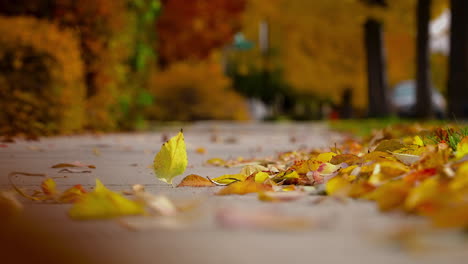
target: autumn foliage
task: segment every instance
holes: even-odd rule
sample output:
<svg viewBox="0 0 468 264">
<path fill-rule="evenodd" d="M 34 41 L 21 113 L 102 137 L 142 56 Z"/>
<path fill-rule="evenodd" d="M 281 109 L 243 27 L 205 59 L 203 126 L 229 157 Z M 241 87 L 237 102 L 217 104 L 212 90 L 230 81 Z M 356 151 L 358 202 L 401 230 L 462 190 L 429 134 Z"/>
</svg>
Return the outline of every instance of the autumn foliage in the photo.
<svg viewBox="0 0 468 264">
<path fill-rule="evenodd" d="M 116 127 L 116 105 L 118 101 L 119 93 L 123 92 L 127 83 L 128 68 L 127 61 L 131 55 L 132 51 L 131 37 L 129 31 L 129 22 L 130 14 L 127 9 L 125 0 L 112 1 L 106 0 L 87 0 L 83 1 L 55 0 L 51 19 L 62 25 L 75 30 L 80 38 L 80 49 L 85 66 L 85 77 L 87 88 L 86 93 L 87 127 L 102 130 L 108 130 Z"/>
<path fill-rule="evenodd" d="M 0 17 L 0 103 L 2 107 L 0 114 L 0 134 L 13 135 L 19 133 L 25 133 L 29 135 L 35 135 L 60 133 L 67 133 L 81 129 L 84 122 L 84 103 L 85 89 L 83 69 L 83 64 L 79 47 L 79 40 L 74 32 L 60 28 L 55 24 L 27 17 Z"/>
<path fill-rule="evenodd" d="M 220 120 L 234 119 L 235 120 L 244 120 L 248 118 L 245 103 L 241 96 L 234 92 L 231 88 L 230 81 L 222 72 L 218 64 L 211 62 L 185 62 L 173 64 L 166 70 L 156 73 L 153 77 L 150 90 L 153 94 L 155 98 L 155 103 L 149 110 L 149 115 L 152 119 L 161 120 L 178 120 L 182 121 L 215 119 Z"/>
<path fill-rule="evenodd" d="M 240 30 L 240 18 L 245 5 L 246 0 L 217 0 L 213 1 L 195 0 L 190 1 L 178 0 L 170 0 L 168 1 L 162 1 L 163 7 L 163 12 L 157 23 L 157 30 L 159 38 L 158 51 L 160 63 L 164 66 L 172 62 L 189 59 L 204 59 L 208 57 L 213 48 L 219 48 L 232 41 L 233 34 Z"/>
</svg>

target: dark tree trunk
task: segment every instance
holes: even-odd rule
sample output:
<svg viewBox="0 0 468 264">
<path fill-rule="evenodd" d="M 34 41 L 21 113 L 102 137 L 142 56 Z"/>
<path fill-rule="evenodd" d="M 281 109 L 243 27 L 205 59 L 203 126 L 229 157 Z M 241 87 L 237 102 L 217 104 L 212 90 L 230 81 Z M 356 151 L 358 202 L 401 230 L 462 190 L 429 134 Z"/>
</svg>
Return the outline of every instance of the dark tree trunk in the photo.
<svg viewBox="0 0 468 264">
<path fill-rule="evenodd" d="M 429 28 L 430 12 L 431 0 L 418 0 L 416 15 L 417 23 L 417 40 L 416 49 L 417 59 L 416 68 L 416 107 L 416 116 L 420 118 L 429 118 L 433 117 L 433 112 L 430 73 L 429 50 Z"/>
<path fill-rule="evenodd" d="M 382 23 L 369 17 L 364 26 L 365 32 L 365 44 L 367 59 L 368 90 L 368 115 L 371 117 L 384 117 L 389 115 L 390 111 L 387 92 L 387 84 L 384 48 L 382 34 Z"/>
<path fill-rule="evenodd" d="M 340 118 L 345 119 L 349 119 L 353 118 L 353 112 L 352 101 L 353 96 L 352 89 L 350 88 L 346 88 L 343 92 L 341 97 L 340 114 Z"/>
<path fill-rule="evenodd" d="M 449 108 L 448 115 L 450 117 L 468 119 L 468 1 L 464 0 L 451 0 L 451 23 L 450 46 L 449 71 L 448 90 L 448 104 Z"/>
</svg>

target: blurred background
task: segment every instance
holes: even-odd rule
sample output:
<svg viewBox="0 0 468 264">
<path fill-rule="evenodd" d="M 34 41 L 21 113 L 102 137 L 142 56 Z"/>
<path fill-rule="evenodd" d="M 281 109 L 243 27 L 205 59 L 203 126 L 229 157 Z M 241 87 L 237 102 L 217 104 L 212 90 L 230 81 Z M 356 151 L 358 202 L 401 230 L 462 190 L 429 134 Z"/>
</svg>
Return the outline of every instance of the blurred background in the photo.
<svg viewBox="0 0 468 264">
<path fill-rule="evenodd" d="M 155 122 L 209 120 L 309 120 L 399 116 L 414 118 L 465 118 L 468 114 L 468 108 L 462 98 L 468 98 L 468 4 L 463 0 L 187 0 L 0 0 L 0 136 L 26 135 L 30 137 L 85 131 L 146 130 Z"/>
</svg>

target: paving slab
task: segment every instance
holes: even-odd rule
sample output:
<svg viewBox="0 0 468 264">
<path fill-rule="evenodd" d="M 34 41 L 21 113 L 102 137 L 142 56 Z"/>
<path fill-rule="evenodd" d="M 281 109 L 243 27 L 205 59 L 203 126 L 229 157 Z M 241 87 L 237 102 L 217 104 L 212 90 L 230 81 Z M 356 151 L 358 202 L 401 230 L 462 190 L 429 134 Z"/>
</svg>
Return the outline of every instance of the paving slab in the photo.
<svg viewBox="0 0 468 264">
<path fill-rule="evenodd" d="M 65 214 L 71 205 L 32 202 L 22 198 L 25 209 L 19 216 L 0 220 L 0 263 L 98 263 L 443 263 L 465 263 L 468 258 L 467 242 L 455 240 L 450 235 L 447 244 L 440 239 L 447 237 L 446 233 L 435 243 L 425 243 L 412 238 L 392 239 L 393 234 L 404 234 L 402 227 L 420 224 L 421 219 L 398 214 L 382 214 L 369 202 L 349 200 L 323 199 L 318 196 L 308 196 L 297 201 L 284 203 L 270 203 L 260 202 L 255 194 L 223 196 L 212 195 L 222 187 L 198 188 L 175 188 L 157 180 L 150 166 L 164 139 L 174 135 L 183 127 L 190 165 L 184 175 L 193 174 L 215 177 L 224 174 L 239 172 L 240 168 L 224 168 L 205 166 L 205 161 L 210 158 L 262 157 L 304 147 L 310 148 L 331 146 L 340 139 L 339 135 L 329 131 L 325 123 L 252 123 L 200 122 L 195 124 L 160 127 L 154 132 L 92 135 L 80 135 L 43 138 L 38 141 L 19 141 L 0 148 L 0 189 L 11 189 L 7 174 L 14 172 L 43 173 L 55 178 L 60 189 L 79 184 L 91 189 L 97 177 L 112 190 L 129 190 L 133 184 L 143 184 L 150 193 L 167 195 L 170 199 L 187 202 L 196 201 L 199 205 L 176 223 L 144 217 L 128 217 L 117 220 L 74 221 Z M 231 211 L 254 215 L 262 212 L 311 220 L 311 225 L 303 228 L 279 230 L 256 228 L 235 228 L 224 226 L 220 220 L 222 213 Z M 91 173 L 61 173 L 50 167 L 58 163 L 75 161 L 95 165 Z M 43 178 L 18 176 L 13 179 L 18 186 L 28 189 L 37 189 Z M 206 149 L 206 154 L 199 154 L 196 150 L 201 147 Z M 183 177 L 177 177 L 174 182 L 178 183 Z"/>
</svg>

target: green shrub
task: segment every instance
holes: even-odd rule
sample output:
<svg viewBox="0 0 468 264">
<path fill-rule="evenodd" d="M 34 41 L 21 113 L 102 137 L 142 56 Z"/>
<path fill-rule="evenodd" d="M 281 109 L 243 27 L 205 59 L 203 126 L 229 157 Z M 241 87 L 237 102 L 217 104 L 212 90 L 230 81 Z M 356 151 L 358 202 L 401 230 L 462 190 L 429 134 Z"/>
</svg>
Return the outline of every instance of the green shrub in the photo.
<svg viewBox="0 0 468 264">
<path fill-rule="evenodd" d="M 74 132 L 82 128 L 84 115 L 84 95 L 85 89 L 83 75 L 83 65 L 80 55 L 79 42 L 71 31 L 60 29 L 54 24 L 48 22 L 27 17 L 0 17 L 0 104 L 2 109 L 0 113 L 0 134 L 11 135 L 22 133 L 30 135 L 37 135 Z"/>
</svg>

